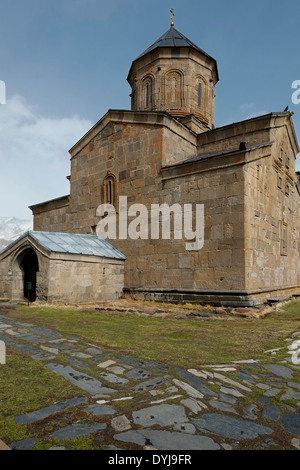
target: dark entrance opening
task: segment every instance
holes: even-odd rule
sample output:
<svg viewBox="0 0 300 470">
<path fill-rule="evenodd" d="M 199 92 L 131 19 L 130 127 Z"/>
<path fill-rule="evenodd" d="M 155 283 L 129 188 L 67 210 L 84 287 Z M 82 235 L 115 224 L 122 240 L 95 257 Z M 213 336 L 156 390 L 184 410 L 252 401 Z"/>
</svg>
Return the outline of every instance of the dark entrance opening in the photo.
<svg viewBox="0 0 300 470">
<path fill-rule="evenodd" d="M 39 270 L 38 261 L 36 254 L 33 250 L 28 250 L 24 256 L 21 263 L 21 268 L 24 274 L 24 296 L 28 301 L 33 302 L 36 300 L 36 274 Z"/>
</svg>

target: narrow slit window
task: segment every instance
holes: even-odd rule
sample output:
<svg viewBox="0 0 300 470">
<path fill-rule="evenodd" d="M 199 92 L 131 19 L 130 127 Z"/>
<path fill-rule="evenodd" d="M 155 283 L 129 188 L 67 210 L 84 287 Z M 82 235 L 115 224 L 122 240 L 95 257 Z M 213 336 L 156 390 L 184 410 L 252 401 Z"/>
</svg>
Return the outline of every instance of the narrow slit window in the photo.
<svg viewBox="0 0 300 470">
<path fill-rule="evenodd" d="M 288 243 L 287 238 L 288 238 L 287 233 L 288 230 L 287 223 L 283 222 L 281 224 L 281 255 L 287 255 L 287 247 Z"/>
<path fill-rule="evenodd" d="M 197 95 L 197 102 L 199 109 L 201 106 L 201 100 L 202 88 L 201 83 L 198 84 Z"/>
<path fill-rule="evenodd" d="M 148 108 L 149 106 L 149 82 L 147 82 L 145 88 L 145 107 Z"/>
<path fill-rule="evenodd" d="M 115 206 L 116 202 L 116 190 L 117 192 L 116 183 L 116 179 L 114 175 L 110 174 L 105 178 L 103 186 L 104 192 L 104 203 L 109 204 Z"/>
</svg>

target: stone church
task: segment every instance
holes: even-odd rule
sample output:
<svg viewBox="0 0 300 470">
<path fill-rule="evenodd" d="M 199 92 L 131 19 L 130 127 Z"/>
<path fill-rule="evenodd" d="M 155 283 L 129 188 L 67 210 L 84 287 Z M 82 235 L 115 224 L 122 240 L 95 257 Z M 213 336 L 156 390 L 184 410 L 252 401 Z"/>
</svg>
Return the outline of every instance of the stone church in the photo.
<svg viewBox="0 0 300 470">
<path fill-rule="evenodd" d="M 31 206 L 34 218 L 34 231 L 97 236 L 99 224 L 107 215 L 98 211 L 99 206 L 106 204 L 115 208 L 114 220 L 118 222 L 123 215 L 119 202 L 126 200 L 127 207 L 133 209 L 126 213 L 128 225 L 138 216 L 138 208 L 147 207 L 149 224 L 151 206 L 159 207 L 159 223 L 168 222 L 170 227 L 169 236 L 151 236 L 150 229 L 132 237 L 117 228 L 115 236 L 106 240 L 123 256 L 124 270 L 123 293 L 136 298 L 181 302 L 209 303 L 215 305 L 254 306 L 300 294 L 299 221 L 300 195 L 295 163 L 299 148 L 290 112 L 276 112 L 217 128 L 214 124 L 214 109 L 215 87 L 219 79 L 217 61 L 177 30 L 172 23 L 170 29 L 132 62 L 127 79 L 131 88 L 131 110 L 109 110 L 70 150 L 70 194 Z M 187 249 L 187 240 L 178 235 L 178 228 L 183 227 L 174 208 L 190 208 L 193 228 L 197 222 L 195 212 L 197 205 L 203 208 L 202 233 L 192 249 Z M 100 287 L 96 283 L 90 287 L 90 292 Z M 119 288 L 111 290 L 121 295 Z"/>
</svg>

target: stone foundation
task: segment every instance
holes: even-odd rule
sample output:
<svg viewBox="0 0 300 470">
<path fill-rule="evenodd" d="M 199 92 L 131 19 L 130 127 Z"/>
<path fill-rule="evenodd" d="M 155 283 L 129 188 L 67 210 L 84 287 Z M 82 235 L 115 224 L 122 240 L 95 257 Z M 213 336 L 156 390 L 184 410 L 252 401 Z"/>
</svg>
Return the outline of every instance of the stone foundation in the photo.
<svg viewBox="0 0 300 470">
<path fill-rule="evenodd" d="M 300 286 L 284 289 L 277 288 L 262 292 L 251 292 L 247 291 L 235 292 L 234 291 L 228 292 L 211 291 L 205 292 L 180 291 L 148 290 L 143 290 L 124 288 L 124 295 L 136 300 L 140 300 L 162 302 L 177 304 L 184 304 L 186 303 L 204 305 L 209 305 L 219 307 L 258 307 L 265 304 L 275 303 L 288 300 L 294 297 L 300 296 Z"/>
</svg>

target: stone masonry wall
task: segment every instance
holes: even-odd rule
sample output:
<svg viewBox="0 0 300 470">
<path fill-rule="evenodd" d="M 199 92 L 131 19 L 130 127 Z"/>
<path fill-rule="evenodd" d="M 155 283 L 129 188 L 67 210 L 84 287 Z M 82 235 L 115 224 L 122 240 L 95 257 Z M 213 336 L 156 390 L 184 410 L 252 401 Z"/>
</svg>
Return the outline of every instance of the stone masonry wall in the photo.
<svg viewBox="0 0 300 470">
<path fill-rule="evenodd" d="M 274 144 L 265 150 L 265 155 L 261 152 L 251 152 L 252 161 L 245 167 L 246 187 L 246 274 L 246 288 L 250 290 L 266 290 L 271 289 L 269 296 L 273 295 L 272 290 L 295 287 L 300 285 L 299 237 L 300 233 L 299 213 L 300 205 L 300 197 L 296 187 L 295 170 L 295 156 L 288 142 L 286 126 L 280 126 L 273 135 Z"/>
<path fill-rule="evenodd" d="M 156 114 L 154 119 L 158 119 L 158 123 L 147 124 L 147 116 L 143 113 L 136 113 L 135 120 L 139 118 L 140 123 L 133 123 L 111 122 L 95 136 L 93 140 L 71 158 L 71 182 L 70 215 L 69 221 L 66 225 L 65 231 L 81 233 L 92 233 L 100 219 L 96 217 L 96 210 L 99 205 L 105 202 L 103 196 L 103 181 L 110 171 L 118 180 L 117 194 L 127 196 L 130 204 L 136 203 L 145 204 L 150 200 L 154 202 L 159 199 L 160 183 L 160 172 L 162 161 L 172 162 L 194 153 L 196 140 L 194 135 L 177 122 L 171 129 L 160 123 L 166 119 L 164 115 Z M 167 124 L 171 120 L 167 118 Z M 131 118 L 133 113 L 129 113 Z M 186 139 L 190 137 L 190 142 Z"/>
<path fill-rule="evenodd" d="M 49 269 L 49 280 L 48 301 L 52 303 L 79 303 L 100 302 L 118 299 L 122 294 L 124 283 L 124 263 L 120 261 L 100 259 L 88 261 L 87 257 L 74 257 L 74 259 L 67 259 L 57 256 L 56 259 L 51 259 Z"/>
</svg>

